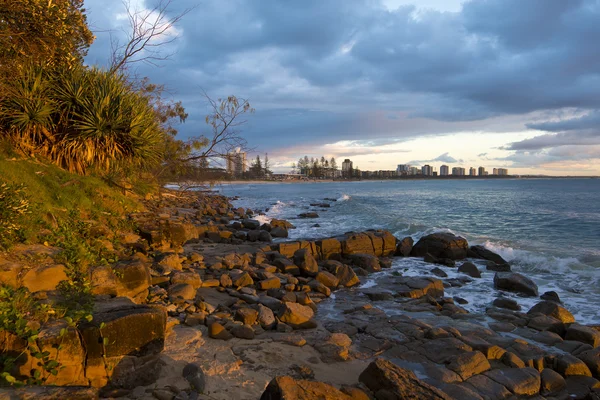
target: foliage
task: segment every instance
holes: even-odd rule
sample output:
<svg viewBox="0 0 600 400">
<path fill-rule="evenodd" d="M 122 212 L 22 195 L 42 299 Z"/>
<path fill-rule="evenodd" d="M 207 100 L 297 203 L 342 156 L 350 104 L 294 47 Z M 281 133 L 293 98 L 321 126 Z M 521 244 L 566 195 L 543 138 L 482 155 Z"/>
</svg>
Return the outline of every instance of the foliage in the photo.
<svg viewBox="0 0 600 400">
<path fill-rule="evenodd" d="M 337 163 L 334 157 L 329 160 L 322 156 L 320 159 L 312 157 L 309 160 L 308 156 L 299 159 L 298 163 L 293 165 L 293 170 L 296 170 L 301 174 L 311 177 L 320 178 L 334 178 L 337 170 Z"/>
<path fill-rule="evenodd" d="M 134 90 L 122 74 L 112 74 L 99 69 L 76 66 L 66 71 L 49 73 L 39 68 L 26 68 L 15 80 L 8 90 L 5 99 L 0 102 L 0 121 L 12 142 L 28 154 L 34 152 L 50 157 L 54 162 L 70 171 L 84 174 L 89 169 L 108 171 L 128 166 L 140 169 L 157 164 L 162 156 L 161 146 L 164 142 L 165 134 L 148 96 Z"/>
<path fill-rule="evenodd" d="M 19 184 L 13 184 L 2 182 L 0 185 L 0 247 L 6 246 L 16 239 L 21 228 L 21 221 L 24 215 L 29 213 L 29 202 L 27 198 L 25 185 Z"/>
<path fill-rule="evenodd" d="M 0 80 L 11 79 L 11 74 L 21 69 L 26 65 L 32 65 L 56 68 L 69 68 L 81 64 L 83 58 L 94 39 L 92 32 L 88 28 L 82 0 L 3 0 L 0 4 Z"/>
</svg>

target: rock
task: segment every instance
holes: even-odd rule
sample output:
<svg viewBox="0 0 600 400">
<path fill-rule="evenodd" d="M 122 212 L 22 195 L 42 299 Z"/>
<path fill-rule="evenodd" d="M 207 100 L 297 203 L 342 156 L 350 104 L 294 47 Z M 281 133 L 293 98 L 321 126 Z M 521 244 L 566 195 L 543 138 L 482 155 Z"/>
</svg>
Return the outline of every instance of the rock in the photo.
<svg viewBox="0 0 600 400">
<path fill-rule="evenodd" d="M 97 388 L 75 386 L 69 387 L 39 386 L 25 386 L 27 387 L 15 388 L 0 388 L 0 399 L 11 400 L 27 400 L 31 399 L 42 400 L 60 400 L 64 399 L 75 400 L 97 400 L 99 397 L 99 393 Z"/>
<path fill-rule="evenodd" d="M 467 240 L 463 238 L 450 233 L 443 233 L 441 232 L 428 235 L 421 238 L 414 246 L 410 254 L 415 257 L 423 257 L 428 253 L 439 258 L 447 258 L 453 260 L 463 259 L 467 257 L 467 253 L 468 245 Z"/>
<path fill-rule="evenodd" d="M 580 358 L 588 367 L 592 373 L 593 376 L 600 379 L 600 347 L 593 348 L 595 349 L 585 351 L 577 355 L 579 359 Z"/>
<path fill-rule="evenodd" d="M 96 308 L 102 310 L 94 313 L 92 322 L 80 325 L 81 336 L 87 353 L 86 370 L 86 376 L 90 381 L 92 386 L 98 387 L 106 385 L 111 376 L 119 371 L 115 367 L 121 362 L 125 356 L 138 357 L 149 357 L 157 355 L 161 352 L 164 346 L 166 323 L 166 309 L 158 306 L 136 305 L 129 301 L 130 305 L 121 305 L 116 300 L 102 305 L 96 302 Z M 129 360 L 129 369 L 123 372 L 122 376 L 127 377 L 128 381 L 145 379 L 144 375 L 152 368 L 152 359 L 146 362 L 142 359 L 139 363 L 135 360 Z M 138 376 L 132 372 L 140 367 Z"/>
<path fill-rule="evenodd" d="M 413 247 L 414 241 L 411 237 L 406 237 L 397 243 L 397 245 L 395 255 L 398 256 L 409 257 Z"/>
<path fill-rule="evenodd" d="M 472 376 L 489 370 L 491 366 L 484 354 L 478 351 L 473 351 L 457 355 L 451 359 L 447 366 L 447 368 L 455 372 L 464 380 L 466 380 Z"/>
<path fill-rule="evenodd" d="M 325 343 L 319 343 L 315 345 L 315 349 L 321 353 L 321 357 L 323 362 L 347 361 L 349 357 L 349 349 L 353 341 L 344 333 L 333 333 Z"/>
<path fill-rule="evenodd" d="M 126 356 L 117 358 L 112 360 L 108 359 L 107 363 L 113 367 L 112 374 L 110 381 L 110 387 L 117 389 L 126 389 L 131 390 L 138 386 L 150 385 L 157 381 L 160 375 L 164 362 L 160 359 L 158 354 L 142 357 Z"/>
<path fill-rule="evenodd" d="M 349 396 L 330 385 L 320 382 L 304 380 L 296 380 L 289 376 L 280 376 L 273 379 L 267 386 L 259 400 L 313 400 L 317 399 L 330 400 L 352 400 Z"/>
<path fill-rule="evenodd" d="M 532 368 L 506 368 L 504 369 L 496 369 L 485 373 L 485 375 L 494 381 L 504 386 L 513 393 L 518 396 L 532 396 L 538 394 L 540 389 L 541 381 L 540 373 L 536 370 Z"/>
<path fill-rule="evenodd" d="M 69 280 L 69 279 L 66 273 L 66 266 L 58 264 L 60 265 L 54 265 L 35 267 L 24 274 L 21 285 L 33 293 L 41 291 L 49 291 L 56 290 L 57 285 L 64 280 Z"/>
<path fill-rule="evenodd" d="M 226 273 L 225 273 L 221 275 L 219 279 L 219 283 L 221 287 L 228 288 L 233 286 L 233 282 L 230 275 Z"/>
<path fill-rule="evenodd" d="M 335 274 L 339 281 L 339 285 L 346 287 L 351 287 L 360 284 L 360 280 L 352 268 L 347 265 L 340 265 L 336 270 Z"/>
<path fill-rule="evenodd" d="M 530 296 L 538 296 L 538 287 L 532 280 L 518 273 L 510 272 L 496 272 L 494 279 L 494 284 L 495 288 L 512 292 L 515 292 Z"/>
<path fill-rule="evenodd" d="M 0 283 L 16 288 L 19 286 L 19 277 L 24 267 L 22 264 L 6 260 L 4 258 L 0 258 Z"/>
<path fill-rule="evenodd" d="M 476 265 L 470 262 L 465 262 L 458 268 L 458 272 L 464 273 L 472 277 L 477 278 L 481 278 L 481 274 L 479 270 Z"/>
<path fill-rule="evenodd" d="M 165 253 L 155 258 L 158 267 L 162 270 L 164 275 L 169 274 L 172 270 L 182 271 L 182 261 L 178 254 L 170 253 Z"/>
<path fill-rule="evenodd" d="M 467 388 L 471 388 L 482 397 L 485 399 L 509 399 L 514 398 L 511 392 L 507 390 L 504 386 L 496 382 L 484 375 L 475 375 L 467 380 L 464 384 Z"/>
<path fill-rule="evenodd" d="M 203 371 L 199 365 L 195 363 L 189 363 L 184 367 L 182 375 L 189 382 L 192 389 L 197 392 L 202 393 L 205 391 L 206 383 L 206 379 L 205 375 Z"/>
<path fill-rule="evenodd" d="M 120 263 L 110 266 L 101 266 L 93 268 L 90 273 L 91 292 L 95 295 L 107 294 L 113 296 L 121 297 L 122 296 L 130 298 L 136 302 L 141 302 L 145 300 L 148 294 L 148 289 L 152 282 L 149 267 L 140 261 L 133 261 L 126 263 Z"/>
<path fill-rule="evenodd" d="M 175 272 L 171 278 L 171 284 L 185 283 L 190 285 L 196 289 L 202 287 L 202 281 L 198 273 L 194 272 Z"/>
<path fill-rule="evenodd" d="M 537 304 L 530 309 L 526 314 L 531 315 L 538 313 L 556 318 L 558 320 L 564 323 L 574 323 L 575 319 L 571 313 L 566 309 L 557 303 L 550 301 L 542 301 Z M 600 332 L 597 333 L 600 339 Z"/>
<path fill-rule="evenodd" d="M 339 285 L 339 280 L 337 277 L 330 273 L 325 271 L 321 271 L 317 273 L 316 279 L 317 281 L 329 288 L 334 289 Z"/>
<path fill-rule="evenodd" d="M 368 254 L 378 256 L 382 254 L 376 254 L 371 238 L 365 233 L 353 233 L 346 236 L 340 241 L 341 245 L 341 251 L 344 256 L 349 256 L 353 254 Z"/>
<path fill-rule="evenodd" d="M 563 354 L 554 359 L 554 370 L 564 376 L 584 376 L 591 377 L 592 375 L 590 370 L 586 364 L 581 360 L 569 354 Z"/>
<path fill-rule="evenodd" d="M 306 213 L 302 213 L 297 216 L 300 218 L 306 219 L 309 218 L 319 218 L 319 215 L 315 212 L 308 212 Z"/>
<path fill-rule="evenodd" d="M 541 371 L 541 381 L 540 394 L 543 396 L 548 396 L 559 392 L 563 390 L 566 386 L 566 382 L 564 378 L 558 373 L 548 368 L 546 368 Z"/>
<path fill-rule="evenodd" d="M 256 310 L 248 307 L 244 307 L 237 310 L 235 314 L 235 320 L 242 322 L 244 324 L 251 325 L 255 324 L 258 318 L 259 312 Z"/>
<path fill-rule="evenodd" d="M 441 280 L 429 277 L 401 277 L 396 280 L 394 288 L 397 292 L 398 296 L 412 298 L 414 299 L 423 297 L 425 295 L 429 295 L 435 298 L 444 296 L 444 291 L 443 284 Z"/>
<path fill-rule="evenodd" d="M 496 307 L 501 308 L 517 311 L 521 311 L 521 307 L 515 300 L 508 298 L 504 297 L 500 297 L 493 300 L 492 305 Z"/>
<path fill-rule="evenodd" d="M 566 378 L 566 390 L 569 395 L 571 399 L 575 399 L 596 400 L 599 398 L 598 393 L 600 393 L 600 381 L 594 378 L 585 376 L 570 376 Z"/>
<path fill-rule="evenodd" d="M 277 289 L 281 287 L 281 282 L 279 278 L 275 277 L 267 279 L 258 282 L 258 289 L 263 290 L 273 289 Z"/>
<path fill-rule="evenodd" d="M 242 226 L 247 229 L 252 230 L 257 230 L 260 228 L 261 224 L 258 220 L 250 219 L 247 218 L 242 220 Z"/>
<path fill-rule="evenodd" d="M 401 368 L 387 360 L 381 358 L 377 358 L 360 374 L 359 381 L 365 384 L 374 394 L 376 399 L 388 399 L 392 400 L 413 399 L 446 400 L 450 399 L 447 395 L 438 389 L 418 379 L 412 371 Z"/>
<path fill-rule="evenodd" d="M 276 227 L 272 229 L 270 233 L 272 237 L 279 238 L 287 238 L 289 235 L 288 231 L 286 228 L 280 227 Z"/>
<path fill-rule="evenodd" d="M 295 329 L 300 329 L 311 328 L 315 325 L 311 320 L 314 315 L 314 311 L 310 307 L 301 305 L 296 303 L 284 303 L 282 308 L 278 315 L 279 320 Z"/>
<path fill-rule="evenodd" d="M 295 226 L 288 221 L 284 220 L 281 220 L 273 218 L 270 222 L 270 225 L 274 228 L 279 227 L 283 228 L 287 230 L 291 229 L 295 229 Z"/>
<path fill-rule="evenodd" d="M 548 301 L 552 301 L 557 303 L 562 304 L 562 302 L 560 299 L 559 295 L 554 291 L 548 291 L 546 292 L 540 296 L 540 299 Z"/>
<path fill-rule="evenodd" d="M 365 254 L 358 253 L 348 256 L 351 260 L 353 265 L 364 269 L 371 273 L 381 271 L 381 266 L 378 258 L 370 254 Z"/>
<path fill-rule="evenodd" d="M 259 303 L 258 308 L 258 322 L 264 330 L 268 330 L 272 329 L 276 326 L 276 322 L 275 317 L 273 312 L 270 308 L 266 307 Z"/>
<path fill-rule="evenodd" d="M 213 322 L 209 327 L 209 337 L 213 338 L 214 339 L 225 340 L 229 340 L 233 338 L 233 335 L 229 332 L 227 330 L 224 326 L 217 322 Z"/>
<path fill-rule="evenodd" d="M 319 271 L 319 267 L 317 262 L 311 253 L 306 249 L 298 249 L 294 254 L 294 264 L 299 267 L 301 272 L 303 275 L 312 277 L 316 276 Z"/>
<path fill-rule="evenodd" d="M 448 277 L 448 274 L 444 271 L 441 269 L 437 267 L 436 267 L 431 270 L 431 271 L 433 274 L 439 277 L 446 278 L 444 277 Z"/>
<path fill-rule="evenodd" d="M 511 268 L 509 264 L 496 264 L 496 263 L 492 261 L 488 261 L 486 264 L 486 270 L 498 272 L 510 272 Z"/>
<path fill-rule="evenodd" d="M 364 289 L 366 290 L 362 290 L 362 293 L 366 295 L 369 299 L 371 301 L 393 301 L 394 297 L 392 293 L 378 290 L 379 289 Z"/>
<path fill-rule="evenodd" d="M 237 287 L 243 287 L 250 286 L 254 284 L 253 280 L 247 272 L 243 271 L 235 271 L 233 269 L 230 275 L 232 280 L 232 286 Z"/>
<path fill-rule="evenodd" d="M 250 325 L 246 324 L 242 325 L 238 325 L 234 326 L 231 330 L 231 332 L 235 337 L 245 339 L 251 340 L 254 339 L 255 333 L 253 329 Z"/>
<path fill-rule="evenodd" d="M 501 358 L 501 362 L 505 365 L 511 368 L 525 368 L 525 363 L 515 354 L 511 352 L 505 352 L 502 356 Z"/>
<path fill-rule="evenodd" d="M 258 237 L 258 241 L 267 242 L 272 242 L 272 236 L 269 232 L 261 230 Z"/>
<path fill-rule="evenodd" d="M 191 300 L 195 299 L 197 290 L 191 285 L 186 283 L 178 283 L 170 286 L 168 290 L 169 296 L 172 302 L 179 300 Z"/>
<path fill-rule="evenodd" d="M 565 340 L 573 340 L 588 344 L 595 348 L 600 346 L 600 331 L 590 327 L 577 324 L 571 324 L 567 330 L 565 336 Z"/>
<path fill-rule="evenodd" d="M 509 263 L 499 255 L 487 249 L 481 245 L 472 246 L 468 249 L 467 256 L 473 258 L 482 259 L 486 260 L 491 261 L 497 264 L 507 264 Z"/>
</svg>

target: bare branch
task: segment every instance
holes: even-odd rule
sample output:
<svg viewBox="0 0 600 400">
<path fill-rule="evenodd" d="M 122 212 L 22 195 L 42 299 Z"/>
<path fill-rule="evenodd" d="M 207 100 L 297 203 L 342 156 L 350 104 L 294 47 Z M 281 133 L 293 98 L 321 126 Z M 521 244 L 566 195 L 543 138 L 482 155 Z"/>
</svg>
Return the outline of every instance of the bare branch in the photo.
<svg viewBox="0 0 600 400">
<path fill-rule="evenodd" d="M 111 47 L 112 51 L 110 72 L 114 73 L 120 70 L 125 70 L 129 65 L 137 63 L 146 63 L 157 66 L 157 62 L 169 59 L 174 53 L 164 54 L 158 49 L 176 41 L 177 37 L 167 34 L 192 8 L 188 8 L 173 17 L 169 17 L 169 9 L 173 0 L 160 0 L 154 8 L 147 10 L 133 10 L 129 0 L 123 2 L 128 18 L 130 31 L 126 32 L 127 41 L 124 45 L 111 37 Z"/>
</svg>

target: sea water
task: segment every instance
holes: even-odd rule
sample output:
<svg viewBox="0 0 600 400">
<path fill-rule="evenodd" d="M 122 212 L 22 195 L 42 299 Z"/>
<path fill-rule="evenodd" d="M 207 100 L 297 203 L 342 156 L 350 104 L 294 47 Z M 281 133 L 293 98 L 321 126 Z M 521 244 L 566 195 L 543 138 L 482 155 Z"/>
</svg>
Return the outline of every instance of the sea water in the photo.
<svg viewBox="0 0 600 400">
<path fill-rule="evenodd" d="M 557 292 L 565 305 L 581 323 L 600 323 L 600 179 L 479 179 L 475 180 L 393 180 L 381 181 L 220 185 L 221 194 L 240 197 L 233 205 L 264 212 L 257 218 L 266 223 L 272 218 L 287 219 L 298 228 L 289 231 L 290 239 L 311 239 L 338 235 L 346 232 L 370 229 L 387 229 L 399 239 L 409 235 L 416 241 L 424 235 L 440 231 L 450 232 L 465 237 L 471 245 L 480 244 L 498 253 L 511 263 L 513 271 L 522 273 L 535 281 L 541 293 L 552 290 Z M 493 288 L 494 272 L 486 271 L 483 263 L 477 262 L 483 276 L 464 286 L 446 289 L 446 295 L 465 298 L 469 303 L 463 307 L 472 312 L 482 312 L 500 294 L 515 298 L 526 311 L 540 299 L 519 297 L 509 293 L 501 293 Z M 406 275 L 431 275 L 432 266 L 418 258 L 398 258 L 394 259 L 392 269 L 371 276 L 364 286 L 377 286 L 377 281 L 396 271 Z M 310 210 L 320 214 L 317 219 L 301 219 L 296 216 Z M 442 267 L 450 278 L 461 276 L 455 269 Z M 330 209 L 310 205 L 311 203 L 330 203 Z M 338 201 L 324 201 L 325 197 Z"/>
</svg>

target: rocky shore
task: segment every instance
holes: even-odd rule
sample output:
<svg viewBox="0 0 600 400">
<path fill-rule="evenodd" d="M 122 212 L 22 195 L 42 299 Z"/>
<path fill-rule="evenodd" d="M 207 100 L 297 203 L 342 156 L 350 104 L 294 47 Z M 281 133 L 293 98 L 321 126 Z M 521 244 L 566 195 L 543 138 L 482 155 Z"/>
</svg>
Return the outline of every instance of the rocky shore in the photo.
<svg viewBox="0 0 600 400">
<path fill-rule="evenodd" d="M 385 230 L 345 233 L 337 237 L 315 240 L 287 241 L 293 221 L 275 220 L 263 225 L 253 218 L 258 210 L 235 209 L 227 198 L 214 194 L 167 192 L 158 200 L 148 200 L 147 212 L 130 215 L 139 228 L 138 234 L 126 234 L 118 239 L 124 253 L 116 264 L 91 268 L 90 279 L 95 300 L 93 319 L 76 327 L 56 324 L 41 327 L 37 346 L 59 359 L 62 368 L 45 383 L 53 386 L 0 389 L 0 399 L 86 399 L 105 398 L 177 400 L 194 399 L 459 399 L 600 399 L 600 328 L 578 324 L 554 292 L 540 294 L 534 281 L 514 271 L 502 257 L 481 246 L 470 246 L 465 239 L 444 232 L 425 236 L 416 243 L 410 238 L 397 238 Z M 16 287 L 25 286 L 38 297 L 51 300 L 59 282 L 66 279 L 64 267 L 41 261 L 34 268 L 0 258 L 0 281 Z M 463 308 L 464 298 L 445 296 L 448 287 L 460 287 L 480 278 L 482 273 L 493 273 L 497 297 L 483 314 L 471 314 Z M 399 269 L 389 273 L 395 257 L 418 257 L 424 261 L 422 276 L 403 276 Z M 0 332 L 0 346 L 3 353 L 22 354 L 27 345 L 8 332 Z M 507 292 L 541 299 L 533 308 L 523 311 L 518 301 L 501 295 Z M 36 360 L 33 354 L 25 354 L 16 368 L 25 376 Z M 31 246 L 20 250 L 50 255 L 59 249 Z M 461 273 L 459 278 L 447 278 L 451 268 Z M 374 278 L 377 284 L 367 288 L 363 283 Z"/>
</svg>

